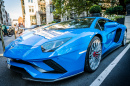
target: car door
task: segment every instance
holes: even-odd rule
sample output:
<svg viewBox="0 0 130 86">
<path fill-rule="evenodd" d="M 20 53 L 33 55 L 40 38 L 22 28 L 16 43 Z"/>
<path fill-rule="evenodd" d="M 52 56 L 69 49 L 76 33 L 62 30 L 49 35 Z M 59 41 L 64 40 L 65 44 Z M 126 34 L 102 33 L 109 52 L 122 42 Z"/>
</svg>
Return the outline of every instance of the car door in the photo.
<svg viewBox="0 0 130 86">
<path fill-rule="evenodd" d="M 113 42 L 115 35 L 116 31 L 116 27 L 109 29 L 105 29 L 104 25 L 106 25 L 104 24 L 111 21 L 104 19 L 99 19 L 96 24 L 95 28 L 98 29 L 100 29 L 102 33 L 103 38 L 102 45 L 102 51 L 103 49 L 102 53 L 104 53 L 112 47 L 111 44 L 112 46 Z"/>
</svg>

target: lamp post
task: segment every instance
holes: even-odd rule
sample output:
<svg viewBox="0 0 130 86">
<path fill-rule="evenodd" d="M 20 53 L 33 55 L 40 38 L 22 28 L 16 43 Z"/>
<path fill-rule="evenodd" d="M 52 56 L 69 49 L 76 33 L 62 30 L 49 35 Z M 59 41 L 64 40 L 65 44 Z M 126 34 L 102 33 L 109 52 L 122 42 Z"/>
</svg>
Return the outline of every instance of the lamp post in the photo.
<svg viewBox="0 0 130 86">
<path fill-rule="evenodd" d="M 0 34 L 2 42 L 3 52 L 5 51 L 5 46 L 3 37 L 2 28 L 1 23 L 0 26 Z"/>
</svg>

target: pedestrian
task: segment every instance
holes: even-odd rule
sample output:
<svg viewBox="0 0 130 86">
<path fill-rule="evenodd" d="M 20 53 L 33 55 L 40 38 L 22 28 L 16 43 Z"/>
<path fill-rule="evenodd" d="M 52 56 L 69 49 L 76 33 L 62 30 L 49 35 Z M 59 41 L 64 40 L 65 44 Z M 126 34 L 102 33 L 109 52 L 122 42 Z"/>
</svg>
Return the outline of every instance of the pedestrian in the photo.
<svg viewBox="0 0 130 86">
<path fill-rule="evenodd" d="M 15 28 L 15 33 L 16 35 L 18 31 L 18 27 L 15 25 L 14 24 Z"/>
<path fill-rule="evenodd" d="M 4 35 L 3 33 L 4 37 L 6 34 L 8 36 L 7 28 L 5 22 L 3 26 L 2 24 L 2 28 Z"/>
</svg>

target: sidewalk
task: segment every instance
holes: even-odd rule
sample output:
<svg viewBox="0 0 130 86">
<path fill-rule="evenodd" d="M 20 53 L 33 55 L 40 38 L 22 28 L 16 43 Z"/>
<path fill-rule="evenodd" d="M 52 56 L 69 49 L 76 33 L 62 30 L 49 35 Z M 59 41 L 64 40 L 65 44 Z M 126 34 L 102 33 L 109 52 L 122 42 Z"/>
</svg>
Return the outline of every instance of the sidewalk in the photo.
<svg viewBox="0 0 130 86">
<path fill-rule="evenodd" d="M 14 34 L 12 37 L 5 36 L 4 39 L 5 46 L 6 46 L 14 40 L 15 40 Z M 2 40 L 1 42 L 0 40 L 0 57 L 3 53 Z"/>
<path fill-rule="evenodd" d="M 127 28 L 127 41 L 130 41 L 130 16 L 125 16 L 125 19 L 124 24 Z"/>
<path fill-rule="evenodd" d="M 130 42 L 130 28 L 127 28 L 127 42 Z"/>
</svg>

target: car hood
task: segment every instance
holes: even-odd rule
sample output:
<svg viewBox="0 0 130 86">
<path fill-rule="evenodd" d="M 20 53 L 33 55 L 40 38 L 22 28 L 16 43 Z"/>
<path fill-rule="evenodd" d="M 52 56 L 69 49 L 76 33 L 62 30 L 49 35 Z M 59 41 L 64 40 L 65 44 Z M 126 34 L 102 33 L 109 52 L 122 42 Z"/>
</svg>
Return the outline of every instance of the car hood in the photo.
<svg viewBox="0 0 130 86">
<path fill-rule="evenodd" d="M 90 29 L 88 28 L 86 29 L 73 29 L 59 30 L 34 30 L 30 32 L 28 32 L 21 36 L 17 39 L 16 38 L 16 42 L 18 40 L 17 44 L 18 43 L 19 44 L 33 46 L 37 46 L 41 45 L 46 42 L 55 40 L 69 37 L 75 37 L 79 35 L 85 31 L 90 31 Z"/>
<path fill-rule="evenodd" d="M 67 48 L 78 45 L 80 43 L 82 43 L 82 39 L 80 38 L 84 38 L 79 36 L 89 35 L 88 36 L 95 34 L 94 33 L 90 28 L 85 28 L 87 29 L 74 29 L 58 30 L 39 30 L 28 32 L 24 34 L 15 40 L 6 47 L 6 51 L 4 52 L 4 56 L 7 57 L 18 59 L 28 60 L 39 59 L 43 59 L 43 55 L 45 60 L 46 59 L 51 56 L 56 56 L 53 52 L 43 53 L 41 49 L 41 48 L 40 44 L 41 45 L 46 42 L 47 42 L 60 39 L 65 38 L 70 38 L 70 37 L 77 43 L 72 43 L 72 39 L 70 43 L 68 42 L 66 43 L 70 45 L 68 47 L 68 45 L 62 50 L 66 50 L 66 48 Z M 59 54 L 57 53 L 56 53 L 57 55 Z M 79 39 L 81 40 L 78 40 Z M 74 45 L 75 44 L 77 45 Z"/>
</svg>

